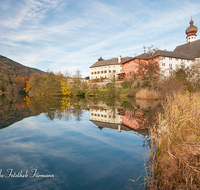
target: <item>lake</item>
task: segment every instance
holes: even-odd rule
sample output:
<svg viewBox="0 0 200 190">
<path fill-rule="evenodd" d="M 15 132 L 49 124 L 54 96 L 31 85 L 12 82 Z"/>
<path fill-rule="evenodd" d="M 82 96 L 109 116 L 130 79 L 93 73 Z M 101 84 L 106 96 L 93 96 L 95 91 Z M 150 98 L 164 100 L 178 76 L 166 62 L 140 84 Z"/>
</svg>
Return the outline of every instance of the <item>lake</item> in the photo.
<svg viewBox="0 0 200 190">
<path fill-rule="evenodd" d="M 0 126 L 0 137 L 1 141 L 0 148 L 0 189 L 72 189 L 76 190 L 103 189 L 145 189 L 145 164 L 149 147 L 149 142 L 148 127 L 157 122 L 156 112 L 158 107 L 160 106 L 158 102 L 146 102 L 137 100 L 115 101 L 92 99 L 72 99 L 64 97 L 62 98 L 58 97 L 54 98 L 21 97 L 13 99 L 3 96 L 0 100 L 0 115 L 1 119 Z"/>
</svg>

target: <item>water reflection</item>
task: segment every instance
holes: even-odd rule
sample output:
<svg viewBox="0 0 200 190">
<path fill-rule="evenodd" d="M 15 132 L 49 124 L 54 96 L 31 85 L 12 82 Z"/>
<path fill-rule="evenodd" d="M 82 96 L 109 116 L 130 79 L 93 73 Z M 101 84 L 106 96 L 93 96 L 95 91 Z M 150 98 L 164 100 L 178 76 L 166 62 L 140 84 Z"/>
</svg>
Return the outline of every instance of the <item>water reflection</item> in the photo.
<svg viewBox="0 0 200 190">
<path fill-rule="evenodd" d="M 8 95 L 1 95 L 0 98 L 0 129 L 3 128 L 7 127 L 25 118 L 33 115 L 33 114 L 30 110 L 29 105 L 27 105 L 27 101 L 24 100 L 25 97 L 21 95 L 19 95 L 16 97 L 15 97 Z"/>
<path fill-rule="evenodd" d="M 31 116 L 35 116 L 44 113 L 46 117 L 50 120 L 58 119 L 67 121 L 73 117 L 75 121 L 80 122 L 84 111 L 90 110 L 90 121 L 96 125 L 101 130 L 104 128 L 108 128 L 118 130 L 120 133 L 122 129 L 126 131 L 133 130 L 140 131 L 144 130 L 144 134 L 145 134 L 149 126 L 157 125 L 158 123 L 157 111 L 161 107 L 159 102 L 155 101 L 139 100 L 134 100 L 130 99 L 127 101 L 115 102 L 115 106 L 110 106 L 106 101 L 93 99 L 82 99 L 77 97 L 72 99 L 69 97 L 33 97 L 29 98 L 28 96 L 25 97 L 21 96 L 16 99 L 13 99 L 6 96 L 0 96 L 0 127 L 3 128 L 8 126 L 22 119 Z"/>
<path fill-rule="evenodd" d="M 113 107 L 107 105 L 106 102 L 101 102 L 103 101 L 98 102 L 98 104 L 92 106 L 90 110 L 90 118 L 93 123 L 98 126 L 101 130 L 104 128 L 108 128 L 117 129 L 120 133 L 122 129 L 127 131 L 132 129 L 137 131 L 146 130 L 151 126 L 159 124 L 158 123 L 158 121 L 157 112 L 160 106 L 160 103 L 155 101 L 153 103 L 152 101 L 140 100 L 132 101 L 134 100 L 131 100 L 123 102 L 121 104 Z"/>
<path fill-rule="evenodd" d="M 93 99 L 87 99 L 59 97 L 22 97 L 18 100 L 10 100 L 5 96 L 1 98 L 1 121 L 3 120 L 1 127 L 11 126 L 0 131 L 0 137 L 1 141 L 0 148 L 1 153 L 0 158 L 0 168 L 5 173 L 6 169 L 12 168 L 17 172 L 28 170 L 30 175 L 30 170 L 36 168 L 40 174 L 51 174 L 55 175 L 55 179 L 8 179 L 0 178 L 0 189 L 86 189 L 144 189 L 144 182 L 142 177 L 137 181 L 144 169 L 144 161 L 146 155 L 148 140 L 148 125 L 157 124 L 156 111 L 159 107 L 159 102 L 154 103 L 137 101 L 132 100 L 115 102 L 115 106 L 105 101 Z M 134 184 L 131 180 L 135 180 Z"/>
</svg>

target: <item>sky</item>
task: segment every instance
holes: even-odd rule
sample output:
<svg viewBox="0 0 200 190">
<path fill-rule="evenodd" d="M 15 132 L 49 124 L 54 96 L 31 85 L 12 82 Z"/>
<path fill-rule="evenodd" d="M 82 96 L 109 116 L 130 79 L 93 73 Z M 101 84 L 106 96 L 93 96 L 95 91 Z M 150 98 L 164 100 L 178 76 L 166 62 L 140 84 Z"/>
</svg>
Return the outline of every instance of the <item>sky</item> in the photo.
<svg viewBox="0 0 200 190">
<path fill-rule="evenodd" d="M 26 66 L 33 67 L 45 71 L 49 71 L 66 73 L 67 72 L 73 74 L 75 70 L 79 69 L 83 77 L 90 76 L 90 67 L 101 55 L 103 59 L 111 59 L 120 55 L 123 57 L 134 57 L 135 54 L 140 54 L 144 52 L 144 46 L 149 47 L 153 45 L 153 47 L 163 50 L 173 51 L 177 45 L 186 44 L 186 37 L 185 30 L 189 27 L 189 23 L 191 16 L 194 21 L 194 25 L 200 28 L 200 0 L 107 0 L 0 0 L 0 54 Z M 196 39 L 200 39 L 200 33 L 198 37 L 198 31 Z"/>
</svg>

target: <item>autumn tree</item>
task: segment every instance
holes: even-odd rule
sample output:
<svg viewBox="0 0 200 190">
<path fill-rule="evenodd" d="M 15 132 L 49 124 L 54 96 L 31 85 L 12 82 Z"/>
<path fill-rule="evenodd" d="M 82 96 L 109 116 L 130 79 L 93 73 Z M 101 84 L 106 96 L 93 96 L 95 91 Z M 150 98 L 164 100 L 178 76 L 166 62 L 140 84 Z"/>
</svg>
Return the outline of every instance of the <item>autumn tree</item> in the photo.
<svg viewBox="0 0 200 190">
<path fill-rule="evenodd" d="M 26 85 L 24 89 L 26 93 L 30 90 L 30 83 L 29 85 L 30 81 L 26 81 Z"/>
<path fill-rule="evenodd" d="M 81 79 L 82 77 L 81 71 L 78 69 L 77 69 L 74 74 L 72 80 L 72 86 L 71 91 L 72 89 L 72 94 L 81 95 L 79 96 L 84 96 L 85 94 L 85 92 L 83 88 L 83 84 Z"/>
<path fill-rule="evenodd" d="M 61 91 L 62 95 L 69 96 L 71 95 L 71 91 L 67 81 L 62 81 L 61 84 Z"/>
<path fill-rule="evenodd" d="M 80 88 L 81 86 L 81 79 L 82 75 L 80 70 L 78 69 L 77 69 L 74 74 L 73 77 L 73 86 L 76 88 Z"/>
<path fill-rule="evenodd" d="M 146 54 L 146 58 L 144 59 L 139 59 L 138 62 L 138 71 L 135 75 L 135 77 L 140 79 L 144 81 L 144 86 L 151 87 L 151 88 L 155 88 L 157 82 L 159 77 L 159 61 L 157 56 L 156 55 L 156 50 L 151 48 L 153 47 L 151 46 L 147 48 L 148 50 Z"/>
<path fill-rule="evenodd" d="M 40 81 L 42 77 L 43 76 L 38 73 L 33 73 L 30 77 L 30 82 L 29 83 L 31 91 L 35 92 L 36 93 L 40 93 L 41 91 L 41 82 Z"/>
</svg>

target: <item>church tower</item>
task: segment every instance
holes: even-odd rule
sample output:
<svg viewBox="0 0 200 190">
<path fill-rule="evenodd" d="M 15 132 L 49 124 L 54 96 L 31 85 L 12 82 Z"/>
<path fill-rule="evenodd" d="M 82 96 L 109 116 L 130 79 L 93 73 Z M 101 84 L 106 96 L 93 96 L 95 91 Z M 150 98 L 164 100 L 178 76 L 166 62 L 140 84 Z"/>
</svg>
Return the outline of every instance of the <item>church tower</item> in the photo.
<svg viewBox="0 0 200 190">
<path fill-rule="evenodd" d="M 187 37 L 187 42 L 189 43 L 195 41 L 196 39 L 197 34 L 196 36 L 196 34 L 198 30 L 198 28 L 192 24 L 195 22 L 192 20 L 192 17 L 190 23 L 189 21 L 190 26 L 187 28 L 185 32 L 187 36 L 186 39 Z"/>
</svg>

